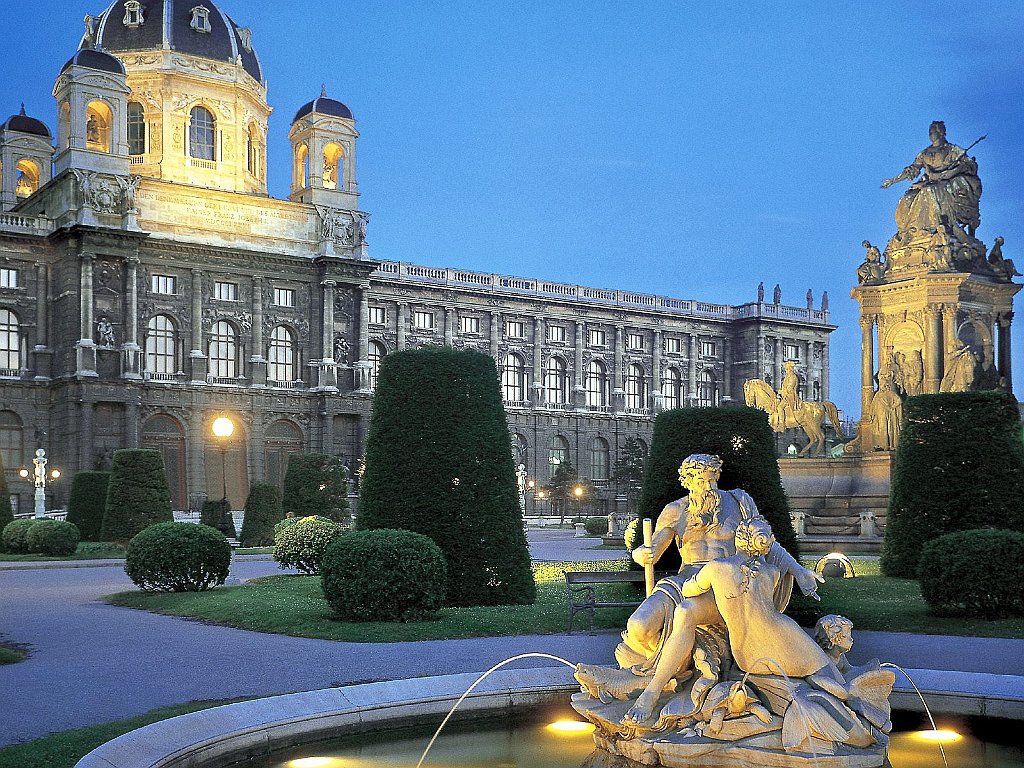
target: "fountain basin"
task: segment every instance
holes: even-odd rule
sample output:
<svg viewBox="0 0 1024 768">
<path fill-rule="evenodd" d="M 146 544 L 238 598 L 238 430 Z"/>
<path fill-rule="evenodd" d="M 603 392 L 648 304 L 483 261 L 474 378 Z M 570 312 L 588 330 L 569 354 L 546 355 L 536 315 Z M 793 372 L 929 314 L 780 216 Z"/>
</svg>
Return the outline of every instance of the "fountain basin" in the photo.
<svg viewBox="0 0 1024 768">
<path fill-rule="evenodd" d="M 478 674 L 461 674 L 364 684 L 256 699 L 179 716 L 132 731 L 95 749 L 77 763 L 76 768 L 211 768 L 334 737 L 405 725 L 438 724 L 461 694 L 476 680 Z M 1024 677 L 925 670 L 908 670 L 923 692 L 933 712 L 975 715 L 1024 720 Z M 491 674 L 460 706 L 458 712 L 494 716 L 521 708 L 559 705 L 568 708 L 570 694 L 580 689 L 567 668 L 561 667 L 503 670 Z M 891 700 L 895 709 L 921 711 L 921 703 L 905 679 L 899 679 Z"/>
</svg>

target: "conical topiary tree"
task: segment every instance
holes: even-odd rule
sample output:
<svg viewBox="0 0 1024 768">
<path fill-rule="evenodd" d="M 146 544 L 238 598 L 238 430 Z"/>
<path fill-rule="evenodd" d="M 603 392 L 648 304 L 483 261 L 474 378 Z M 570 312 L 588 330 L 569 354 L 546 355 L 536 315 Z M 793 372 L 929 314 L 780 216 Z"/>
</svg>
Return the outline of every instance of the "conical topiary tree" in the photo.
<svg viewBox="0 0 1024 768">
<path fill-rule="evenodd" d="M 1011 394 L 993 391 L 921 395 L 907 399 L 906 420 L 896 451 L 880 567 L 885 575 L 903 578 L 917 578 L 920 554 L 926 542 L 948 533 L 990 527 L 1024 531 L 1024 445 L 1017 401 Z"/>
<path fill-rule="evenodd" d="M 252 484 L 245 505 L 245 513 L 240 538 L 242 547 L 268 546 L 274 543 L 274 525 L 284 518 L 280 497 L 277 487 L 274 483 L 259 482 Z"/>
<path fill-rule="evenodd" d="M 5 468 L 3 464 L 2 457 L 0 457 L 0 531 L 10 522 L 14 519 L 13 512 L 10 501 L 10 494 L 7 486 Z"/>
<path fill-rule="evenodd" d="M 798 547 L 775 453 L 773 434 L 763 411 L 746 407 L 721 407 L 716 408 L 676 409 L 660 413 L 655 421 L 649 458 L 639 508 L 639 517 L 656 519 L 666 504 L 684 496 L 686 492 L 679 483 L 678 468 L 687 455 L 702 453 L 717 455 L 724 461 L 719 486 L 722 490 L 743 489 L 754 499 L 759 511 L 771 525 L 778 542 L 794 556 L 798 556 Z M 670 546 L 657 565 L 658 569 L 675 570 L 679 565 L 678 549 Z"/>
<path fill-rule="evenodd" d="M 297 517 L 311 516 L 315 515 L 328 518 L 339 523 L 347 523 L 349 518 L 347 492 L 347 471 L 340 457 L 314 453 L 293 453 L 288 455 L 288 464 L 283 486 L 281 503 L 284 513 L 291 513 Z"/>
<path fill-rule="evenodd" d="M 82 541 L 100 541 L 111 472 L 107 471 L 82 471 L 75 474 L 72 483 L 68 505 L 67 520 L 75 524 L 79 529 Z"/>
<path fill-rule="evenodd" d="M 170 493 L 167 485 L 162 456 L 159 451 L 150 449 L 122 449 L 114 452 L 112 467 L 101 534 L 103 540 L 125 544 L 137 534 L 150 525 L 173 520 Z"/>
<path fill-rule="evenodd" d="M 367 444 L 366 469 L 362 479 L 357 525 L 361 529 L 393 528 L 410 530 L 430 537 L 439 545 L 448 563 L 447 603 L 460 606 L 529 603 L 536 598 L 519 501 L 509 434 L 502 403 L 495 364 L 489 356 L 476 352 L 433 347 L 387 354 L 380 369 Z"/>
</svg>

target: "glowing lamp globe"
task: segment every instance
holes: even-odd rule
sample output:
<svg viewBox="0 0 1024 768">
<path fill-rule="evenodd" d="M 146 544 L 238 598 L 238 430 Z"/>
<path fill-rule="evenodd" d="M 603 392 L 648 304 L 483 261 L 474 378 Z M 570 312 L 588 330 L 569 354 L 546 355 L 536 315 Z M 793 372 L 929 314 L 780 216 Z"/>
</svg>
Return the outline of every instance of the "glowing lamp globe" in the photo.
<svg viewBox="0 0 1024 768">
<path fill-rule="evenodd" d="M 212 428 L 212 432 L 216 437 L 223 438 L 230 437 L 234 431 L 234 424 L 229 418 L 223 417 L 219 417 L 213 421 Z"/>
</svg>

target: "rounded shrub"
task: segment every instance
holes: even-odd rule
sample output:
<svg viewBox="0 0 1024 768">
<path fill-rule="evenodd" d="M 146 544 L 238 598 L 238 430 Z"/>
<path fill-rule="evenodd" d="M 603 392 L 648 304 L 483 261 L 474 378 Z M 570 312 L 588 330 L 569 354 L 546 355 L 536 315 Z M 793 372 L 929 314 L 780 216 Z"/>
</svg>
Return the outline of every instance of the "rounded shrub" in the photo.
<svg viewBox="0 0 1024 768">
<path fill-rule="evenodd" d="M 68 505 L 67 520 L 78 526 L 82 541 L 100 541 L 111 472 L 103 471 L 82 471 L 75 474 L 72 483 Z"/>
<path fill-rule="evenodd" d="M 972 616 L 990 619 L 1024 614 L 1024 592 L 1020 589 L 1024 580 L 1024 533 L 1000 529 L 975 529 L 943 535 L 926 543 L 921 552 L 918 574 L 922 595 L 933 614 L 949 616 Z"/>
<path fill-rule="evenodd" d="M 607 517 L 594 516 L 586 518 L 585 523 L 585 529 L 589 536 L 602 536 L 608 532 L 608 521 Z"/>
<path fill-rule="evenodd" d="M 342 526 L 327 518 L 315 516 L 287 519 L 294 521 L 282 526 L 276 531 L 273 557 L 283 568 L 292 567 L 306 574 L 318 574 L 327 546 L 336 538 L 342 535 L 345 530 Z"/>
<path fill-rule="evenodd" d="M 334 540 L 327 548 L 321 567 L 322 586 L 326 600 L 341 619 L 351 621 L 415 621 L 433 618 L 444 603 L 447 580 L 447 566 L 440 548 L 427 536 L 409 531 L 393 529 L 376 529 L 349 533 Z"/>
<path fill-rule="evenodd" d="M 125 571 L 131 580 L 143 590 L 183 592 L 188 591 L 202 591 L 223 583 L 227 579 L 231 557 L 231 547 L 222 533 L 206 525 L 181 522 L 164 522 L 149 526 L 132 538 L 127 547 Z"/>
<path fill-rule="evenodd" d="M 60 557 L 74 555 L 80 540 L 79 528 L 71 522 L 51 519 L 36 520 L 28 529 L 26 535 L 27 552 Z"/>
<path fill-rule="evenodd" d="M 27 535 L 28 531 L 35 523 L 37 519 L 31 518 L 19 518 L 8 523 L 4 528 L 0 538 L 3 544 L 3 548 L 6 552 L 14 554 L 24 554 L 28 553 L 27 542 Z"/>
<path fill-rule="evenodd" d="M 253 483 L 245 504 L 245 513 L 240 538 L 243 547 L 269 546 L 274 543 L 275 524 L 283 518 L 282 506 L 277 487 L 271 483 Z"/>
</svg>

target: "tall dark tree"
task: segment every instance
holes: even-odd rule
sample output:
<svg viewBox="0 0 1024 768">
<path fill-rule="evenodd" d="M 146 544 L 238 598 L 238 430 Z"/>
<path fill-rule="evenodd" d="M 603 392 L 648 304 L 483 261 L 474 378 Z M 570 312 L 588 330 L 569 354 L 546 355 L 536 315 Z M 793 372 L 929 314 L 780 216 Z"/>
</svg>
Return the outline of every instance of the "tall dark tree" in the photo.
<svg viewBox="0 0 1024 768">
<path fill-rule="evenodd" d="M 6 524 L 13 520 L 13 512 L 10 501 L 10 494 L 7 486 L 5 469 L 3 464 L 2 457 L 0 457 L 0 532 Z"/>
<path fill-rule="evenodd" d="M 362 481 L 357 526 L 364 529 L 391 528 L 411 530 L 434 539 L 448 562 L 447 603 L 460 606 L 529 603 L 536 597 L 520 507 L 509 433 L 501 399 L 496 368 L 493 359 L 482 353 L 433 347 L 387 354 L 379 372 L 367 445 L 366 468 Z"/>
<path fill-rule="evenodd" d="M 542 486 L 553 507 L 560 514 L 560 525 L 564 524 L 566 516 L 582 516 L 583 504 L 593 496 L 593 487 L 589 480 L 580 476 L 573 464 L 567 459 L 558 464 L 550 481 Z"/>
<path fill-rule="evenodd" d="M 82 471 L 75 474 L 72 484 L 68 506 L 67 520 L 75 524 L 79 529 L 82 541 L 100 541 L 111 472 L 105 471 Z"/>
<path fill-rule="evenodd" d="M 288 458 L 288 464 L 283 486 L 282 499 L 283 512 L 299 517 L 315 515 L 328 518 L 339 523 L 349 522 L 347 490 L 347 471 L 340 457 L 313 453 L 291 453 Z"/>
<path fill-rule="evenodd" d="M 262 482 L 252 484 L 245 505 L 245 514 L 240 537 L 241 545 L 245 547 L 273 545 L 274 541 L 274 525 L 284 518 L 279 492 L 275 484 Z"/>
<path fill-rule="evenodd" d="M 923 545 L 947 533 L 989 527 L 1024 531 L 1024 447 L 1017 401 L 1011 394 L 991 391 L 921 395 L 907 399 L 906 422 L 896 451 L 881 561 L 882 571 L 890 577 L 916 578 Z"/>
<path fill-rule="evenodd" d="M 798 547 L 775 453 L 774 440 L 765 412 L 746 407 L 675 409 L 661 413 L 656 418 L 639 511 L 639 517 L 656 519 L 666 504 L 686 494 L 679 481 L 678 468 L 687 455 L 698 453 L 718 455 L 724 463 L 719 485 L 722 490 L 743 489 L 753 498 L 760 512 L 770 524 L 778 542 L 794 556 L 798 556 Z M 679 566 L 678 550 L 671 546 L 658 563 L 658 569 L 673 570 Z"/>
<path fill-rule="evenodd" d="M 148 526 L 156 523 L 173 521 L 170 493 L 166 480 L 162 456 L 159 451 L 150 449 L 125 449 L 114 452 L 112 467 L 101 534 L 102 540 L 126 544 L 132 538 Z"/>
<path fill-rule="evenodd" d="M 626 438 L 618 454 L 612 470 L 612 478 L 624 492 L 627 500 L 627 512 L 632 514 L 636 511 L 642 489 L 647 459 L 647 455 L 643 445 L 637 437 L 631 436 Z"/>
</svg>

